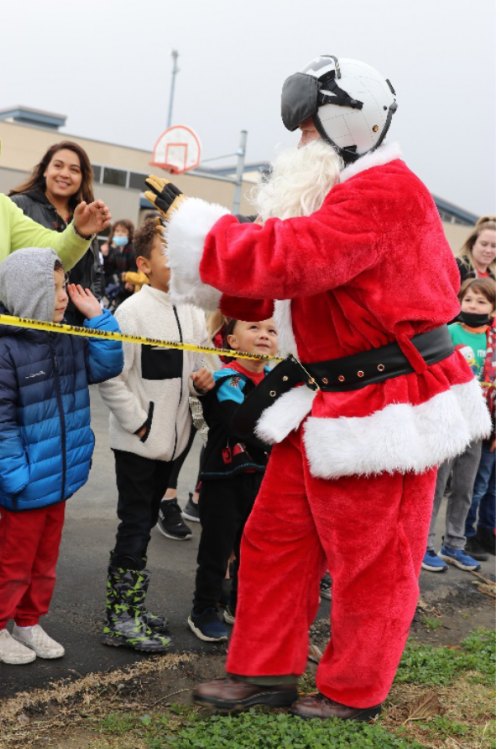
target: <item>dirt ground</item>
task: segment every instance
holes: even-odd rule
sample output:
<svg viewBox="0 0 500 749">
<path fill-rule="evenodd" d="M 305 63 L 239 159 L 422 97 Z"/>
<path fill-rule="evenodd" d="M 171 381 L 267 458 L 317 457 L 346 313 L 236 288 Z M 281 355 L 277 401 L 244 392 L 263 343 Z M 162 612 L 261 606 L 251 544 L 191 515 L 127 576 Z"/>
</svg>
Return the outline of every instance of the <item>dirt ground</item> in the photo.
<svg viewBox="0 0 500 749">
<path fill-rule="evenodd" d="M 0 707 L 0 749 L 90 749 L 98 745 L 98 722 L 113 712 L 131 711 L 141 714 L 160 711 L 170 705 L 186 705 L 190 703 L 190 694 L 193 687 L 199 681 L 223 675 L 225 654 L 206 654 L 197 652 L 161 656 L 146 659 L 126 668 L 99 674 L 91 674 L 76 680 L 66 679 L 49 685 L 44 689 L 20 693 L 13 698 L 5 700 Z M 468 585 L 438 603 L 421 600 L 412 628 L 411 637 L 422 644 L 444 645 L 458 645 L 470 632 L 480 628 L 495 628 L 494 584 L 477 575 Z M 321 651 L 328 637 L 329 624 L 327 619 L 320 619 L 312 626 L 311 641 Z M 311 661 L 307 678 L 313 683 L 316 665 Z"/>
</svg>

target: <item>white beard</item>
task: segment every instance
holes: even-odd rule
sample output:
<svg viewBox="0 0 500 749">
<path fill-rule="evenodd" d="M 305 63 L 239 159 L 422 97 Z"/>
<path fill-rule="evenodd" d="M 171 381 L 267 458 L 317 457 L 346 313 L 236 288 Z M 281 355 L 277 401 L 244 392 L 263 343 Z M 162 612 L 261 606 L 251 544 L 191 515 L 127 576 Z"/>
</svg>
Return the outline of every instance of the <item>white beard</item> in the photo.
<svg viewBox="0 0 500 749">
<path fill-rule="evenodd" d="M 253 201 L 259 216 L 258 221 L 264 221 L 270 218 L 284 219 L 309 215 L 319 209 L 327 194 L 335 184 L 339 182 L 343 162 L 331 146 L 321 140 L 315 140 L 300 148 L 288 149 L 280 154 L 272 165 L 272 172 L 269 180 L 260 184 L 256 190 Z"/>
</svg>

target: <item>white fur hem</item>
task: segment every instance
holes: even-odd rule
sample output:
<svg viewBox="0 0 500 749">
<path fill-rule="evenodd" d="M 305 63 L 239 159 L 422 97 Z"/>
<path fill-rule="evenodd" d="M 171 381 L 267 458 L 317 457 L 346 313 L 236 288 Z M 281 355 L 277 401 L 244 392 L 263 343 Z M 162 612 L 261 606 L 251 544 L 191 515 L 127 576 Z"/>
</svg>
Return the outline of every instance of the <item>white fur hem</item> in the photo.
<svg viewBox="0 0 500 749">
<path fill-rule="evenodd" d="M 455 386 L 420 405 L 393 404 L 365 418 L 344 417 L 333 419 L 309 417 L 304 426 L 304 442 L 312 476 L 328 479 L 351 475 L 367 475 L 385 472 L 410 472 L 421 473 L 463 452 L 470 442 L 489 436 L 491 429 L 490 417 L 478 382 L 474 380 L 466 384 Z"/>
<path fill-rule="evenodd" d="M 202 282 L 199 273 L 199 269 L 206 237 L 213 225 L 224 215 L 229 213 L 228 209 L 216 204 L 211 204 L 197 198 L 189 198 L 183 202 L 168 224 L 165 233 L 167 245 L 168 264 L 172 272 L 170 287 L 172 303 L 183 304 L 189 303 L 210 311 L 218 308 L 221 294 L 217 289 Z"/>
<path fill-rule="evenodd" d="M 264 410 L 256 425 L 255 432 L 260 439 L 269 444 L 281 442 L 292 430 L 297 429 L 305 417 L 310 412 L 316 392 L 305 386 L 299 386 L 282 395 L 272 406 Z"/>
</svg>

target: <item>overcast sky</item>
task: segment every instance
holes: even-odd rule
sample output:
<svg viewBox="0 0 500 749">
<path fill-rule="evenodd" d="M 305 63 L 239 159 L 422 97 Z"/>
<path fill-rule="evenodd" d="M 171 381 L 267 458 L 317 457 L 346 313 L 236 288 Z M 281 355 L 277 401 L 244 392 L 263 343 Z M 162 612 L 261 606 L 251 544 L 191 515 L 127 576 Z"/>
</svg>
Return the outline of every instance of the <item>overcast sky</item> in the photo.
<svg viewBox="0 0 500 749">
<path fill-rule="evenodd" d="M 2 4 L 0 109 L 20 104 L 68 115 L 65 133 L 149 149 L 166 126 L 172 74 L 172 49 L 179 51 L 172 124 L 187 124 L 200 135 L 203 160 L 236 152 L 242 128 L 248 131 L 247 162 L 271 160 L 279 148 L 296 142 L 298 135 L 287 133 L 280 120 L 280 94 L 283 80 L 322 52 L 361 59 L 379 69 L 395 87 L 399 106 L 387 139 L 400 142 L 405 159 L 434 194 L 476 214 L 495 212 L 495 0 L 175 0 L 20 0 Z"/>
</svg>

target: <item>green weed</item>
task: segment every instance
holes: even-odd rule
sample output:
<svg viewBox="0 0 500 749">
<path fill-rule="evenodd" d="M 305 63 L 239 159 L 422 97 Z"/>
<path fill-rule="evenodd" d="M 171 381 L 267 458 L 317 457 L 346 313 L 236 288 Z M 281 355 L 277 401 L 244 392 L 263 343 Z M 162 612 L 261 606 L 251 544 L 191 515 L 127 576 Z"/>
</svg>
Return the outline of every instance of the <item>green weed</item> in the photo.
<svg viewBox="0 0 500 749">
<path fill-rule="evenodd" d="M 495 676 L 495 632 L 485 630 L 478 630 L 463 641 L 459 648 L 445 647 L 439 647 L 417 644 L 410 641 L 406 648 L 396 676 L 396 682 L 433 685 L 448 685 L 455 679 L 458 674 L 467 671 L 472 671 L 481 674 L 481 682 L 493 685 Z"/>
<path fill-rule="evenodd" d="M 443 625 L 442 621 L 439 618 L 430 616 L 424 616 L 421 620 L 423 625 L 427 630 L 431 631 L 435 631 L 442 627 Z"/>
<path fill-rule="evenodd" d="M 101 727 L 102 732 L 117 735 L 123 735 L 134 729 L 139 725 L 139 721 L 136 715 L 129 713 L 112 712 L 102 720 Z"/>
<path fill-rule="evenodd" d="M 350 721 L 301 720 L 287 714 L 270 714 L 251 710 L 235 716 L 214 716 L 207 719 L 200 718 L 196 723 L 184 727 L 174 736 L 166 736 L 163 743 L 157 739 L 148 745 L 148 749 L 229 749 L 302 749 L 329 749 L 333 746 L 337 749 L 421 749 L 422 744 L 395 737 L 380 726 Z"/>
</svg>

